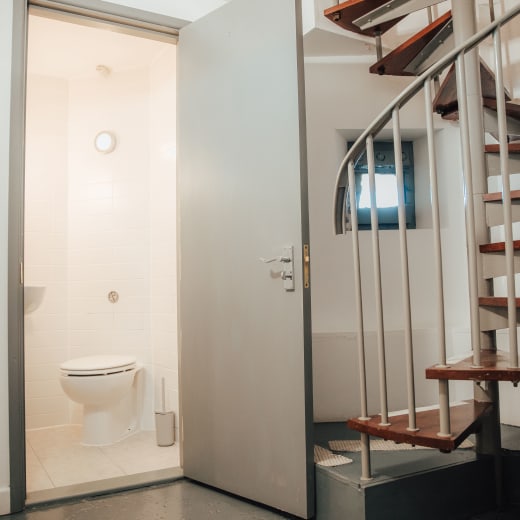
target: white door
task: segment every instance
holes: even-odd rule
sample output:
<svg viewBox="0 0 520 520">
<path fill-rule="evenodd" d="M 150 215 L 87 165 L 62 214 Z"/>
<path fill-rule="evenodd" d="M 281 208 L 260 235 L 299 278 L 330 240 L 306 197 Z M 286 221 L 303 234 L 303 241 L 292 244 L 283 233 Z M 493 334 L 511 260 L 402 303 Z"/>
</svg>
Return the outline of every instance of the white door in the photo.
<svg viewBox="0 0 520 520">
<path fill-rule="evenodd" d="M 313 514 L 312 407 L 310 321 L 310 290 L 304 287 L 303 248 L 308 242 L 308 228 L 302 45 L 299 0 L 234 0 L 181 30 L 179 41 L 178 87 L 178 160 L 180 219 L 180 267 L 181 401 L 184 473 L 188 477 L 307 519 Z M 287 246 L 294 248 L 294 290 L 288 290 L 290 272 L 284 281 L 281 272 L 291 270 L 288 262 L 263 263 L 260 258 L 288 256 Z"/>
</svg>

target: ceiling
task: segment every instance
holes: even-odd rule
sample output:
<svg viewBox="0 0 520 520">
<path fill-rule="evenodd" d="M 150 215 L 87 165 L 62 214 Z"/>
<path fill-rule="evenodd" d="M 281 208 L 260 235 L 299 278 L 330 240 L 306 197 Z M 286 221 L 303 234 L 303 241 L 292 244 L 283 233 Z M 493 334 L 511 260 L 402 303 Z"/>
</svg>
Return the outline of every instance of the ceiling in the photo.
<svg viewBox="0 0 520 520">
<path fill-rule="evenodd" d="M 73 23 L 59 21 L 39 16 L 31 15 L 29 19 L 28 73 L 68 79 L 92 76 L 97 74 L 96 69 L 97 65 L 104 65 L 112 71 L 118 71 L 145 67 L 170 44 L 145 38 L 130 35 L 119 32 L 80 25 Z"/>
</svg>

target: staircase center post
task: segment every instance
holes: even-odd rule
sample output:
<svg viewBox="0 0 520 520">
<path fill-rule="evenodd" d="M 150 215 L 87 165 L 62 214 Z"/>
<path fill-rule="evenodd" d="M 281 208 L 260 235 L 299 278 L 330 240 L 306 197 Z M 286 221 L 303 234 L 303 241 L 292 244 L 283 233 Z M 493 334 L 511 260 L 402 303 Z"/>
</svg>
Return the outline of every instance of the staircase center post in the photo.
<svg viewBox="0 0 520 520">
<path fill-rule="evenodd" d="M 484 127 L 482 107 L 482 95 L 480 73 L 480 60 L 477 48 L 466 54 L 465 60 L 468 119 L 470 138 L 471 173 L 473 185 L 473 193 L 467 193 L 466 197 L 472 197 L 474 203 L 475 235 L 476 245 L 489 242 L 489 233 L 486 221 L 485 210 L 481 195 L 487 192 L 487 180 L 486 163 L 484 149 Z M 481 388 L 475 387 L 475 400 L 490 400 L 493 404 L 494 413 L 490 414 L 483 422 L 481 431 L 477 437 L 477 451 L 481 454 L 488 454 L 500 457 L 501 449 L 499 415 L 498 382 L 490 381 L 487 385 L 487 392 L 482 392 Z M 452 6 L 453 25 L 455 45 L 459 45 L 477 32 L 476 1 L 453 1 Z M 482 259 L 478 251 L 471 251 L 467 254 L 473 254 L 477 256 L 478 292 L 480 296 L 491 295 L 492 287 L 486 282 L 482 273 Z M 473 345 L 473 348 L 496 349 L 495 334 L 480 333 L 480 345 Z"/>
<path fill-rule="evenodd" d="M 486 221 L 485 209 L 481 194 L 487 193 L 487 183 L 486 162 L 484 150 L 484 126 L 482 108 L 482 94 L 480 74 L 480 60 L 477 48 L 466 54 L 465 60 L 466 76 L 466 86 L 470 143 L 471 172 L 473 185 L 473 193 L 466 195 L 473 198 L 475 218 L 476 245 L 489 242 L 489 233 Z M 472 36 L 477 32 L 476 5 L 474 1 L 452 2 L 453 26 L 455 45 L 459 45 Z M 485 296 L 490 295 L 490 287 L 482 275 L 482 264 L 481 255 L 476 251 L 471 251 L 477 258 L 478 282 L 478 296 Z M 480 333 L 480 345 L 473 345 L 473 348 L 491 349 L 495 348 L 494 335 L 486 333 Z"/>
</svg>

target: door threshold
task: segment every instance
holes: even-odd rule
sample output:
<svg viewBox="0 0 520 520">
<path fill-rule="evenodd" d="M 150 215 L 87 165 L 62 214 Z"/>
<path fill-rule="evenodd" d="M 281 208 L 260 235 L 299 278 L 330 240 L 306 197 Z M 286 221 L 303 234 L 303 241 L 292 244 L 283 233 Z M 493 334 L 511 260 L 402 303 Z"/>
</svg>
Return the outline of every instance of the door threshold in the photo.
<svg viewBox="0 0 520 520">
<path fill-rule="evenodd" d="M 184 474 L 183 469 L 179 467 L 174 467 L 118 477 L 82 483 L 74 485 L 65 486 L 27 493 L 27 497 L 25 503 L 26 507 L 65 501 L 73 499 L 97 496 L 149 486 L 157 484 L 161 484 L 175 481 L 183 478 Z"/>
</svg>

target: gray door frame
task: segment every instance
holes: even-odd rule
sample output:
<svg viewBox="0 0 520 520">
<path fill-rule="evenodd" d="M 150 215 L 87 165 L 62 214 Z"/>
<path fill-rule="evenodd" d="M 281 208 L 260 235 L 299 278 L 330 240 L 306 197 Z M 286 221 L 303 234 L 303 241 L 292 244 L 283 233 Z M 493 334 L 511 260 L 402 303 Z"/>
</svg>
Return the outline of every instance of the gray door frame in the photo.
<svg viewBox="0 0 520 520">
<path fill-rule="evenodd" d="M 13 5 L 13 23 L 11 87 L 10 136 L 9 163 L 8 254 L 8 374 L 9 420 L 10 497 L 12 513 L 24 508 L 26 491 L 25 428 L 24 351 L 23 272 L 24 222 L 24 174 L 25 152 L 25 106 L 27 31 L 27 2 L 23 0 L 14 0 Z"/>
<path fill-rule="evenodd" d="M 30 4 L 46 9 L 61 9 L 75 16 L 89 17 L 98 24 L 103 23 L 117 24 L 122 30 L 135 28 L 150 31 L 166 29 L 162 31 L 170 34 L 185 25 L 186 21 L 98 0 L 13 0 L 13 20 L 11 90 L 9 167 L 8 250 L 8 382 L 9 416 L 10 504 L 12 514 L 25 508 L 26 493 L 25 381 L 24 358 L 24 313 L 23 290 L 24 228 L 25 135 L 28 12 Z"/>
</svg>

